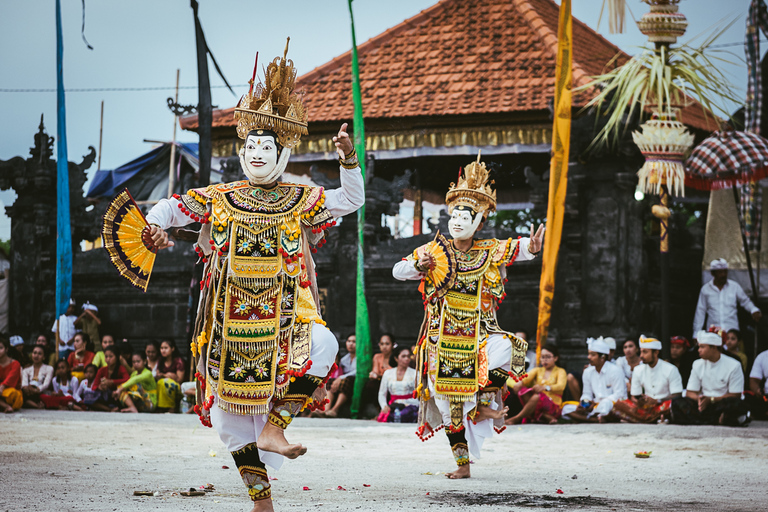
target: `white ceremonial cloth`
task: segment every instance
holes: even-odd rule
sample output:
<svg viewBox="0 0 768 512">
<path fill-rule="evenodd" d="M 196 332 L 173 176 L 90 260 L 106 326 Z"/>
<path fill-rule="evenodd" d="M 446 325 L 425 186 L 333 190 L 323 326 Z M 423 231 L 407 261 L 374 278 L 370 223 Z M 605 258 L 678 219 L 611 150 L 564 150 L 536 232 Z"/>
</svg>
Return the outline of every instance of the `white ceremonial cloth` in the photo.
<svg viewBox="0 0 768 512">
<path fill-rule="evenodd" d="M 416 387 L 417 371 L 409 366 L 406 370 L 402 380 L 397 381 L 397 367 L 393 367 L 385 371 L 382 377 L 378 394 L 378 400 L 379 404 L 382 409 L 388 406 L 387 393 L 394 396 L 412 395 Z M 400 403 L 407 406 L 412 405 L 419 406 L 419 399 L 415 398 L 409 398 L 407 399 L 399 399 L 394 403 Z"/>
<path fill-rule="evenodd" d="M 59 333 L 59 337 L 66 345 L 58 345 L 58 340 L 54 340 L 56 341 L 57 352 L 65 349 L 74 350 L 74 341 L 73 339 L 75 335 L 79 331 L 74 324 L 77 318 L 76 316 L 62 314 L 54 323 L 51 331 L 56 334 L 59 323 L 62 326 L 58 329 Z"/>
<path fill-rule="evenodd" d="M 660 359 L 654 367 L 645 364 L 636 366 L 632 375 L 631 395 L 636 396 L 644 394 L 656 400 L 662 399 L 674 394 L 682 393 L 683 389 L 682 378 L 676 366 Z"/>
<path fill-rule="evenodd" d="M 605 362 L 600 372 L 597 371 L 595 367 L 590 365 L 583 373 L 582 377 L 584 386 L 581 401 L 589 401 L 600 403 L 607 400 L 613 403 L 627 398 L 627 391 L 623 371 L 611 362 Z"/>
<path fill-rule="evenodd" d="M 703 359 L 699 359 L 693 362 L 691 373 L 687 385 L 687 390 L 700 393 L 707 397 L 720 397 L 728 393 L 742 393 L 744 389 L 744 377 L 740 361 L 722 354 L 717 362 L 713 362 Z"/>
<path fill-rule="evenodd" d="M 210 411 L 210 417 L 212 425 L 217 431 L 221 440 L 230 452 L 237 451 L 248 445 L 256 442 L 266 424 L 268 414 L 251 416 L 231 414 L 223 410 L 216 404 L 215 398 Z M 335 337 L 328 328 L 320 324 L 313 323 L 312 332 L 312 345 L 310 355 L 313 364 L 306 374 L 324 378 L 328 373 L 335 360 L 338 349 L 338 343 Z M 259 450 L 259 454 L 261 461 L 276 470 L 280 468 L 284 460 L 283 456 L 276 453 Z"/>
<path fill-rule="evenodd" d="M 759 311 L 738 283 L 729 279 L 720 291 L 714 284 L 712 280 L 703 285 L 700 291 L 693 324 L 693 332 L 695 333 L 702 329 L 706 330 L 711 325 L 718 326 L 726 331 L 739 328 L 737 312 L 737 305 L 740 305 L 751 314 Z M 705 320 L 707 316 L 707 325 L 703 325 Z"/>
<path fill-rule="evenodd" d="M 352 169 L 346 169 L 340 166 L 340 177 L 341 187 L 337 189 L 325 190 L 325 206 L 334 218 L 338 218 L 353 212 L 360 208 L 364 202 L 364 181 L 359 167 Z M 164 230 L 170 227 L 181 227 L 193 223 L 191 219 L 178 208 L 180 201 L 174 198 L 160 200 L 147 214 L 147 222 L 151 224 L 157 224 Z"/>
<path fill-rule="evenodd" d="M 768 351 L 764 351 L 758 355 L 754 362 L 751 372 L 748 377 L 764 381 L 764 393 L 768 395 Z"/>
<path fill-rule="evenodd" d="M 33 385 L 39 388 L 42 393 L 49 393 L 54 374 L 54 370 L 52 366 L 45 364 L 43 364 L 39 370 L 37 379 L 34 378 L 34 365 L 24 368 L 21 372 L 22 382 L 22 386 L 26 386 Z"/>
<path fill-rule="evenodd" d="M 621 369 L 625 377 L 625 381 L 627 382 L 633 378 L 633 370 L 627 361 L 625 356 L 621 356 L 615 360 L 614 364 Z M 640 366 L 644 364 L 641 360 L 638 365 L 635 369 Z"/>
</svg>

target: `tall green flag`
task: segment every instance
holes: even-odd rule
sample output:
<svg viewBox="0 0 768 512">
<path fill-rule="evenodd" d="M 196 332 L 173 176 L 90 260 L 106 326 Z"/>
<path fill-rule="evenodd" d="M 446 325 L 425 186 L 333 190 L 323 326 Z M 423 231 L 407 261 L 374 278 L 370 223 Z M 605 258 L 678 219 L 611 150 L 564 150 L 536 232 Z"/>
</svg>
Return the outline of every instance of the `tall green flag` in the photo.
<svg viewBox="0 0 768 512">
<path fill-rule="evenodd" d="M 370 339 L 370 330 L 367 304 L 365 295 L 364 264 L 364 232 L 365 204 L 358 211 L 358 233 L 355 334 L 356 338 L 356 376 L 351 409 L 352 418 L 359 416 L 362 393 L 372 367 L 372 349 Z M 351 24 L 352 46 L 352 59 L 351 63 L 354 112 L 353 128 L 354 132 L 354 144 L 360 164 L 362 174 L 365 179 L 365 154 L 364 127 L 359 74 L 358 59 L 352 5 L 352 0 L 348 0 L 348 4 Z"/>
</svg>

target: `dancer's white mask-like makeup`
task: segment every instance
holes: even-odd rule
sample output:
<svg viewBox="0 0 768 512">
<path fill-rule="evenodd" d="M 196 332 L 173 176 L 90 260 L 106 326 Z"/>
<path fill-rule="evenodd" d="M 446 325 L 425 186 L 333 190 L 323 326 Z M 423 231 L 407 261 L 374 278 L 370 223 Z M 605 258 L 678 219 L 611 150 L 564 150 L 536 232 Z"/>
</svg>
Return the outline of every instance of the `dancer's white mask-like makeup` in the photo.
<svg viewBox="0 0 768 512">
<path fill-rule="evenodd" d="M 272 135 L 259 135 L 254 133 L 248 135 L 239 154 L 242 169 L 250 182 L 260 185 L 274 183 L 284 171 L 291 151 L 287 148 L 283 148 L 279 160 L 277 144 Z"/>
<path fill-rule="evenodd" d="M 449 231 L 454 240 L 462 240 L 471 239 L 474 235 L 483 219 L 482 212 L 476 214 L 474 220 L 472 216 L 474 212 L 468 209 L 463 209 L 455 208 L 452 213 L 448 223 Z"/>
</svg>

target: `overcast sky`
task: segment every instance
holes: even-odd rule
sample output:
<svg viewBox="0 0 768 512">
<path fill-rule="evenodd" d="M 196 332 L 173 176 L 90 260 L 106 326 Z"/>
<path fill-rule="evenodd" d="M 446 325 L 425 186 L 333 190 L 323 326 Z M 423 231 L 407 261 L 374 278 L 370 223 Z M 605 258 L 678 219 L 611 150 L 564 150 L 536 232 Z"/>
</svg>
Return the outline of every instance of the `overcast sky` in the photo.
<svg viewBox="0 0 768 512">
<path fill-rule="evenodd" d="M 193 15 L 188 0 L 86 1 L 85 36 L 94 49 L 88 51 L 81 37 L 82 9 L 81 0 L 62 0 L 64 43 L 64 81 L 66 89 L 165 87 L 158 91 L 68 92 L 67 97 L 67 130 L 69 159 L 78 163 L 91 145 L 98 148 L 100 104 L 105 101 L 101 168 L 115 168 L 152 149 L 143 139 L 170 140 L 174 121 L 165 101 L 174 91 L 176 68 L 180 69 L 182 87 L 196 86 L 197 76 Z M 289 2 L 250 0 L 200 0 L 200 17 L 208 44 L 238 96 L 246 91 L 257 50 L 262 64 L 282 53 L 286 37 L 291 36 L 290 55 L 301 75 L 350 49 L 349 17 L 346 0 L 296 0 Z M 0 0 L 0 89 L 56 89 L 55 0 L 16 1 Z M 26 158 L 42 112 L 49 135 L 56 136 L 56 92 L 0 92 L 0 161 L 19 155 Z M 679 6 L 690 22 L 688 32 L 682 41 L 705 31 L 725 18 L 738 20 L 721 38 L 719 43 L 737 43 L 729 48 L 742 58 L 745 23 L 749 0 L 683 0 Z M 354 0 L 357 39 L 359 44 L 436 3 L 432 0 Z M 630 55 L 646 40 L 629 18 L 627 34 L 610 36 L 605 19 L 599 32 Z M 591 27 L 597 28 L 601 0 L 573 0 L 573 15 Z M 227 109 L 238 101 L 226 88 L 215 88 L 212 92 L 214 104 Z M 739 88 L 738 97 L 744 97 L 747 69 L 742 63 L 731 69 L 733 83 Z M 197 104 L 196 89 L 181 89 L 180 103 Z M 626 0 L 637 19 L 649 8 L 638 0 Z M 197 134 L 178 130 L 177 140 L 196 143 Z M 212 86 L 224 84 L 209 63 Z M 8 223 L 0 222 L 0 240 L 9 237 Z M 3 193 L 0 200 L 11 203 L 14 194 Z M 475 0 L 478 9 L 482 8 L 483 0 Z"/>
</svg>

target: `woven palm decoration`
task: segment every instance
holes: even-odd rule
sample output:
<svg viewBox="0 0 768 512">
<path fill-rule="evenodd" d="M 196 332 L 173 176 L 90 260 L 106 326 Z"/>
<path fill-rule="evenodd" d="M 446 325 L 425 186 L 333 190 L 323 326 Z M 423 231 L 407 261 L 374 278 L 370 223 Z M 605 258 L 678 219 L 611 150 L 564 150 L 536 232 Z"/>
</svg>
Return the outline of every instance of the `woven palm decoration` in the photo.
<svg viewBox="0 0 768 512">
<path fill-rule="evenodd" d="M 155 259 L 157 250 L 153 245 L 149 236 L 149 224 L 129 192 L 126 188 L 114 198 L 108 206 L 103 218 L 102 235 L 103 245 L 109 254 L 110 260 L 120 274 L 134 286 L 146 292 L 147 287 Z"/>
<path fill-rule="evenodd" d="M 448 240 L 443 235 L 438 232 L 434 240 L 422 248 L 419 252 L 418 256 L 425 254 L 431 255 L 435 264 L 434 268 L 428 272 L 426 277 L 435 288 L 434 295 L 438 298 L 442 298 L 453 285 L 455 281 L 457 270 L 457 262 L 453 251 Z"/>
</svg>

